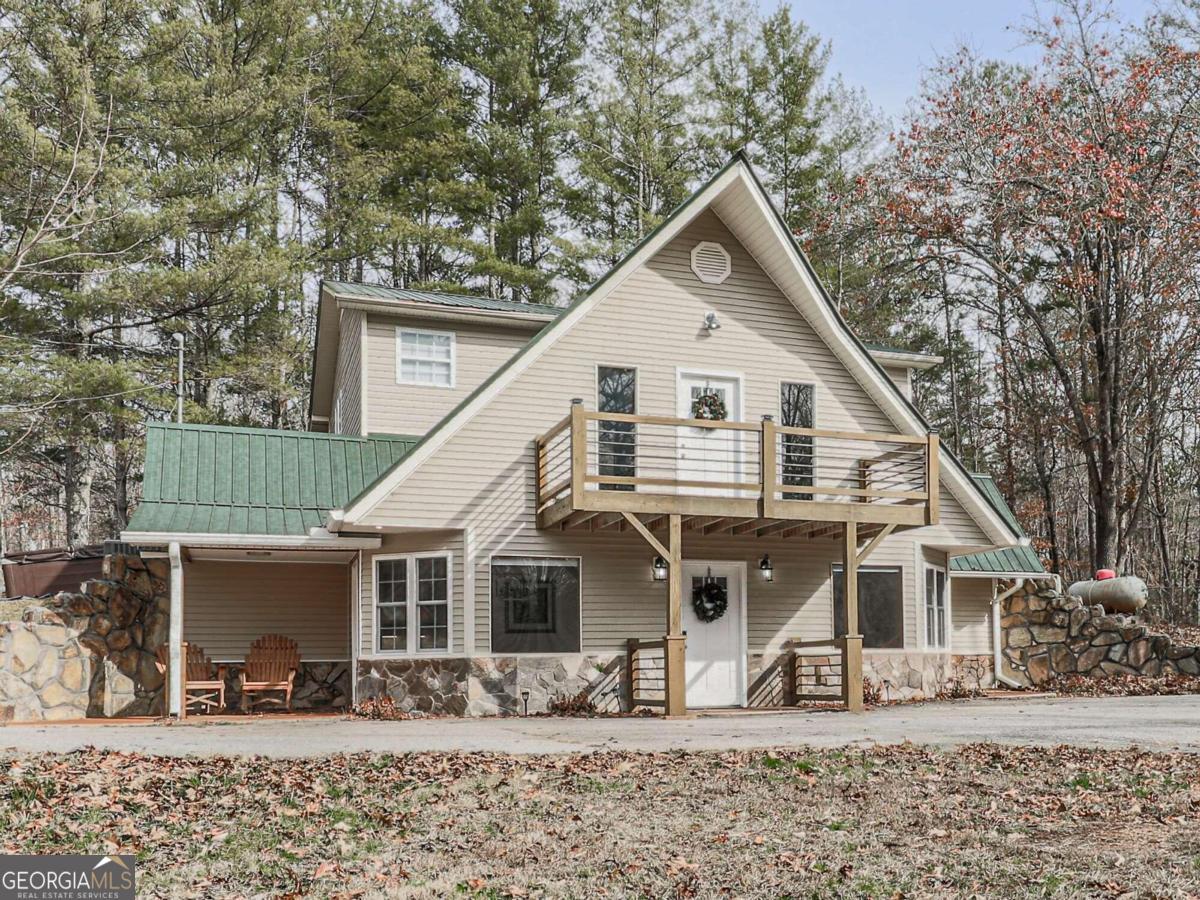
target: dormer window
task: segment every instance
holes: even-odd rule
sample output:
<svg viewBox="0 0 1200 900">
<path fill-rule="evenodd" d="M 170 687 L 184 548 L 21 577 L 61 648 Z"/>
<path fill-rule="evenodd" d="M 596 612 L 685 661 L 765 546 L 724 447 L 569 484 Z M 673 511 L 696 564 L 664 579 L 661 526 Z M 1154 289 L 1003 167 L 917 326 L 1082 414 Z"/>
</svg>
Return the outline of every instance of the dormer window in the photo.
<svg viewBox="0 0 1200 900">
<path fill-rule="evenodd" d="M 455 334 L 450 332 L 398 328 L 396 344 L 397 350 L 397 383 L 438 387 L 453 387 L 455 382 Z"/>
</svg>

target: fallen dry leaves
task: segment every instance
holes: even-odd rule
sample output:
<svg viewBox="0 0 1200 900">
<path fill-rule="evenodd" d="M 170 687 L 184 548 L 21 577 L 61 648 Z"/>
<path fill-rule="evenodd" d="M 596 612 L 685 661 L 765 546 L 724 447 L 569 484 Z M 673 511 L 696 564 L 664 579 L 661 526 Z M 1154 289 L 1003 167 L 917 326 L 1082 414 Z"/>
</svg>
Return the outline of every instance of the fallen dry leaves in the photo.
<svg viewBox="0 0 1200 900">
<path fill-rule="evenodd" d="M 1102 677 L 1091 677 L 1075 674 L 1061 675 L 1037 686 L 1039 691 L 1049 691 L 1065 695 L 1098 697 L 1107 696 L 1147 696 L 1200 694 L 1200 676 L 1173 674 L 1155 677 L 1121 674 Z"/>
<path fill-rule="evenodd" d="M 374 896 L 821 897 L 1027 896 L 1086 897 L 1200 897 L 1200 759 L 1183 754 L 973 745 L 950 751 L 903 745 L 859 750 L 636 754 L 625 752 L 533 757 L 480 754 L 360 755 L 291 760 L 159 757 L 90 751 L 61 755 L 0 758 L 0 851 L 8 853 L 123 851 L 139 855 L 141 896 L 370 897 Z"/>
</svg>

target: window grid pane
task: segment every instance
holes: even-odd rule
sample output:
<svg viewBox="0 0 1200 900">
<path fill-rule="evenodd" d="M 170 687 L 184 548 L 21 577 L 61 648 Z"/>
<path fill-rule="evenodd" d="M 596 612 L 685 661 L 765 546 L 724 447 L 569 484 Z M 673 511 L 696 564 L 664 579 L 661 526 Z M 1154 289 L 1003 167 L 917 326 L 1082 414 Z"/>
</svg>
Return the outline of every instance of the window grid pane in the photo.
<svg viewBox="0 0 1200 900">
<path fill-rule="evenodd" d="M 400 382 L 436 386 L 450 386 L 453 381 L 453 335 L 408 331 L 400 331 L 399 346 L 398 375 Z"/>
</svg>

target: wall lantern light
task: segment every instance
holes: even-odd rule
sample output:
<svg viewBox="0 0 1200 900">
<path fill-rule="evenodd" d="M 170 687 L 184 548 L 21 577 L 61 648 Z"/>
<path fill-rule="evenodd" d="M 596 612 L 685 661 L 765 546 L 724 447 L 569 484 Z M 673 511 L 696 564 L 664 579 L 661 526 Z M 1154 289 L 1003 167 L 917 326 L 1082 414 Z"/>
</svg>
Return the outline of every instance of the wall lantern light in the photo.
<svg viewBox="0 0 1200 900">
<path fill-rule="evenodd" d="M 718 317 L 716 313 L 712 311 L 706 313 L 704 318 L 703 327 L 710 332 L 722 328 Z"/>
<path fill-rule="evenodd" d="M 654 581 L 662 582 L 667 580 L 668 574 L 668 565 L 665 559 L 660 556 L 656 556 L 652 563 L 652 572 Z"/>
<path fill-rule="evenodd" d="M 759 563 L 759 569 L 762 574 L 765 581 L 769 582 L 773 582 L 774 578 L 774 569 L 768 554 L 764 554 Z"/>
</svg>

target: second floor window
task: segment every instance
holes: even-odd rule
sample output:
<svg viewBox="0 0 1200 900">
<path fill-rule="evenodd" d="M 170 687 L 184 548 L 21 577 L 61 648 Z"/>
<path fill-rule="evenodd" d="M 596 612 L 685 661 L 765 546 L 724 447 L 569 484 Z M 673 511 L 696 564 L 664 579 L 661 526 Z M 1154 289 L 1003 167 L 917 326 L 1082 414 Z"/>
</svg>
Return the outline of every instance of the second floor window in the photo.
<svg viewBox="0 0 1200 900">
<path fill-rule="evenodd" d="M 788 485 L 813 485 L 815 462 L 813 437 L 806 435 L 784 434 L 781 441 L 780 456 L 782 483 Z M 814 385 L 792 382 L 783 382 L 780 386 L 780 425 L 789 427 L 810 429 L 814 427 Z M 783 495 L 783 499 L 798 500 L 813 500 L 812 494 L 788 492 Z"/>
<path fill-rule="evenodd" d="M 453 387 L 455 379 L 455 338 L 452 332 L 431 331 L 399 328 L 397 332 L 397 382 L 403 384 L 422 385 L 440 387 Z"/>
<path fill-rule="evenodd" d="M 636 458 L 637 427 L 632 422 L 602 421 L 599 423 L 598 442 L 599 474 L 603 476 L 635 477 L 637 473 Z M 599 366 L 597 372 L 598 411 L 602 412 L 636 414 L 636 369 L 631 367 Z M 623 483 L 600 483 L 600 490 L 633 491 L 635 485 Z"/>
</svg>

